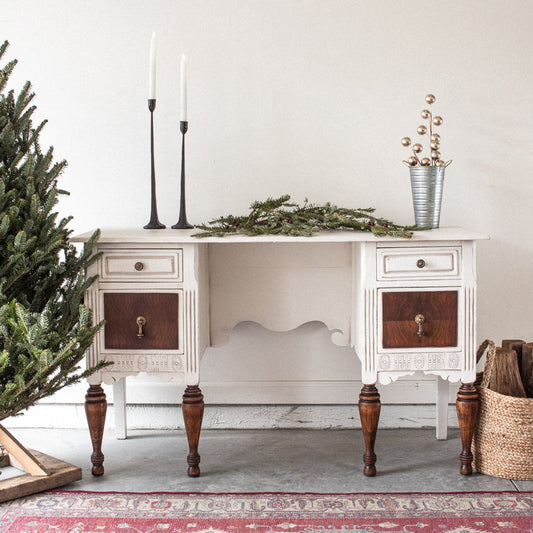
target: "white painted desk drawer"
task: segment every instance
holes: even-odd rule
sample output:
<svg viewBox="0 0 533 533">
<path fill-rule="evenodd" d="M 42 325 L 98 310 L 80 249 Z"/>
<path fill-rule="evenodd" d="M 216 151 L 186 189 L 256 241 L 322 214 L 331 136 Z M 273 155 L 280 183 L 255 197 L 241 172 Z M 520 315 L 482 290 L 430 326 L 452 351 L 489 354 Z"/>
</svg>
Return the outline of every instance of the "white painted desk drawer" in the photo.
<svg viewBox="0 0 533 533">
<path fill-rule="evenodd" d="M 377 250 L 377 274 L 378 280 L 410 279 L 415 278 L 421 279 L 432 278 L 460 278 L 460 269 L 461 247 L 422 247 L 420 248 L 383 248 Z"/>
<path fill-rule="evenodd" d="M 105 281 L 144 281 L 148 279 L 171 279 L 177 281 L 182 281 L 182 250 L 115 250 L 117 251 L 104 252 L 101 261 L 101 265 L 100 280 Z"/>
</svg>

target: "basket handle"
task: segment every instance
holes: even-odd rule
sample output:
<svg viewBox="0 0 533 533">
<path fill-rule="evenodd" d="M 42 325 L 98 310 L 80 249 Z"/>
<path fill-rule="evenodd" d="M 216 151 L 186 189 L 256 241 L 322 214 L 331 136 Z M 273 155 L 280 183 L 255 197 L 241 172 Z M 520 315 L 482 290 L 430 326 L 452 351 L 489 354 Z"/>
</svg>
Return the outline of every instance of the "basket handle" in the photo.
<svg viewBox="0 0 533 533">
<path fill-rule="evenodd" d="M 486 388 L 489 386 L 492 376 L 494 368 L 496 352 L 496 348 L 494 342 L 487 339 L 479 346 L 476 357 L 476 360 L 479 361 L 488 346 L 488 350 L 484 368 L 483 377 L 482 381 L 480 386 Z"/>
</svg>

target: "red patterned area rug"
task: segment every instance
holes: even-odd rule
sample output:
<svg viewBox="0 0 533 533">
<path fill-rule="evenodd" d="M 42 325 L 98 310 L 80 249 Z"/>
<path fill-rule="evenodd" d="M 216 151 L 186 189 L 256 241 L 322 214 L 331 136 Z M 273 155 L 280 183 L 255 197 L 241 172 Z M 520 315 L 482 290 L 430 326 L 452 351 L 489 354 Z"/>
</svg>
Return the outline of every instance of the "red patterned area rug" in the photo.
<svg viewBox="0 0 533 533">
<path fill-rule="evenodd" d="M 16 533 L 100 533 L 105 532 L 128 533 L 215 533 L 219 532 L 298 533 L 324 532 L 395 533 L 401 532 L 456 533 L 533 532 L 533 492 L 444 493 L 332 494 L 268 493 L 247 494 L 173 493 L 136 493 L 49 491 L 0 505 L 0 532 Z"/>
</svg>

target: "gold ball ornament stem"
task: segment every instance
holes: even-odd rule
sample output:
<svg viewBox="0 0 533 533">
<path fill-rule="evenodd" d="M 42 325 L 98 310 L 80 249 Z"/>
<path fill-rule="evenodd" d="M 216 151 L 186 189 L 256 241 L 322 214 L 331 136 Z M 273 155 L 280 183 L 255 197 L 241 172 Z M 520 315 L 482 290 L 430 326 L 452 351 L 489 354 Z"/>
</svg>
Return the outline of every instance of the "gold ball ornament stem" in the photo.
<svg viewBox="0 0 533 533">
<path fill-rule="evenodd" d="M 440 116 L 434 116 L 431 110 L 425 107 L 420 114 L 421 118 L 428 121 L 427 125 L 422 124 L 417 127 L 417 134 L 423 136 L 427 134 L 429 138 L 430 157 L 419 158 L 417 154 L 420 154 L 423 150 L 422 144 L 416 143 L 412 145 L 412 149 L 413 155 L 406 160 L 401 161 L 406 165 L 410 167 L 419 165 L 422 166 L 438 166 L 445 167 L 451 164 L 452 160 L 445 162 L 441 159 L 440 146 L 440 142 L 441 138 L 439 134 L 433 132 L 433 126 L 439 126 L 443 124 L 443 118 Z M 425 95 L 425 102 L 429 105 L 433 105 L 436 101 L 436 97 L 432 94 Z M 400 141 L 404 147 L 410 147 L 412 142 L 410 137 L 405 137 Z"/>
</svg>

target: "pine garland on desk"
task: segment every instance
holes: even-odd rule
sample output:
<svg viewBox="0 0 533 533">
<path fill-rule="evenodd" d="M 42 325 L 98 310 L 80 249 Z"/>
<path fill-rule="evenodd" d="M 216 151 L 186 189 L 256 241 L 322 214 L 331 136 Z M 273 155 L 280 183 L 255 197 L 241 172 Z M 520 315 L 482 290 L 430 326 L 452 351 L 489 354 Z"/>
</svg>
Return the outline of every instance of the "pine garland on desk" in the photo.
<svg viewBox="0 0 533 533">
<path fill-rule="evenodd" d="M 411 238 L 414 227 L 397 225 L 385 219 L 373 216 L 375 209 L 371 208 L 361 209 L 342 208 L 328 203 L 321 205 L 310 204 L 306 198 L 303 207 L 290 201 L 290 195 L 285 195 L 278 198 L 268 198 L 265 202 L 256 201 L 250 207 L 251 211 L 249 215 L 241 216 L 226 215 L 195 227 L 201 231 L 193 235 L 197 237 L 222 237 L 227 234 L 239 233 L 250 236 L 269 235 L 308 236 L 322 230 L 345 230 L 368 231 L 378 236 L 386 236 L 406 238 Z"/>
</svg>

